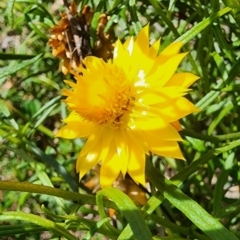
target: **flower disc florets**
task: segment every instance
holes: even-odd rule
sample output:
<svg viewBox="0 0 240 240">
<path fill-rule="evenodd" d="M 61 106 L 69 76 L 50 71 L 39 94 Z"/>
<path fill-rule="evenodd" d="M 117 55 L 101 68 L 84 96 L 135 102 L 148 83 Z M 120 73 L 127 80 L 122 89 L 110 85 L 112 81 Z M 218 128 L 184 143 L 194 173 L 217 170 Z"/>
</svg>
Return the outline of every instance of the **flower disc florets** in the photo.
<svg viewBox="0 0 240 240">
<path fill-rule="evenodd" d="M 71 94 L 71 98 L 74 98 L 73 105 L 69 108 L 75 111 L 84 119 L 100 125 L 108 125 L 114 127 L 119 127 L 120 118 L 130 110 L 131 100 L 134 93 L 131 88 L 128 78 L 122 69 L 114 65 L 109 60 L 108 64 L 101 59 L 88 56 L 84 62 L 85 68 L 81 69 L 82 74 L 76 77 L 78 84 L 75 85 L 74 90 Z M 82 101 L 85 104 L 77 104 Z"/>
</svg>

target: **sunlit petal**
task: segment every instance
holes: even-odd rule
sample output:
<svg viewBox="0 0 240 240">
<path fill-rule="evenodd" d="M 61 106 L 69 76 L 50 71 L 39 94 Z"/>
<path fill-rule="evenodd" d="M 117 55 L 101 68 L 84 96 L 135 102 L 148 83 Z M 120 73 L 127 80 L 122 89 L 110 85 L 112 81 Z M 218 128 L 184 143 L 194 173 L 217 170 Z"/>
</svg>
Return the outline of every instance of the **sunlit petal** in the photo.
<svg viewBox="0 0 240 240">
<path fill-rule="evenodd" d="M 191 73 L 177 73 L 173 75 L 171 79 L 167 82 L 165 86 L 180 86 L 184 88 L 188 88 L 191 85 L 197 80 L 199 79 L 199 77 Z"/>
<path fill-rule="evenodd" d="M 128 142 L 130 150 L 129 158 L 128 171 L 129 175 L 131 176 L 136 183 L 140 183 L 143 185 L 145 185 L 145 153 L 137 148 L 135 144 L 134 143 L 130 141 L 131 142 Z"/>
</svg>

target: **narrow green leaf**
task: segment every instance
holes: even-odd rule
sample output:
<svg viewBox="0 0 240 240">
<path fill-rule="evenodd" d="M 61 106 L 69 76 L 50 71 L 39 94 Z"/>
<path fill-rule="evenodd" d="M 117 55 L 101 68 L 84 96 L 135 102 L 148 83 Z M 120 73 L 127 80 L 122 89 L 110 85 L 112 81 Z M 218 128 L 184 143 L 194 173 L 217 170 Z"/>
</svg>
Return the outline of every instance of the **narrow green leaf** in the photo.
<svg viewBox="0 0 240 240">
<path fill-rule="evenodd" d="M 39 3 L 38 1 L 30 0 L 15 0 L 16 2 L 21 3 L 25 3 L 29 4 L 36 5 L 41 9 L 42 9 L 45 14 L 45 16 L 49 18 L 52 22 L 54 24 L 55 24 L 52 16 L 46 9 L 43 4 Z"/>
<path fill-rule="evenodd" d="M 0 116 L 3 115 L 5 117 L 9 117 L 10 115 L 11 114 L 9 109 L 5 103 L 6 102 L 0 99 Z"/>
<path fill-rule="evenodd" d="M 15 236 L 18 234 L 29 234 L 33 233 L 46 231 L 47 229 L 42 227 L 31 224 L 25 224 L 27 223 L 21 224 L 18 223 L 17 225 L 6 225 L 0 226 L 0 237 Z"/>
<path fill-rule="evenodd" d="M 45 194 L 50 196 L 54 196 L 69 200 L 76 201 L 78 201 L 83 204 L 87 203 L 90 204 L 96 204 L 96 201 L 94 196 L 89 195 L 85 194 L 81 194 L 74 192 L 67 191 L 50 187 L 24 182 L 4 181 L 0 180 L 0 190 L 17 191 L 33 193 Z M 106 202 L 108 202 L 107 207 L 116 208 L 114 204 L 109 203 L 109 201 Z"/>
<path fill-rule="evenodd" d="M 223 0 L 223 3 L 227 6 L 232 8 L 233 10 L 231 11 L 232 15 L 236 22 L 239 28 L 240 26 L 240 17 L 239 13 L 240 5 L 240 1 L 238 0 Z"/>
<path fill-rule="evenodd" d="M 81 204 L 89 204 L 94 205 L 96 204 L 96 200 L 95 196 L 90 195 L 86 194 L 82 194 L 75 192 L 68 191 L 50 187 L 30 183 L 26 182 L 6 181 L 4 181 L 0 180 L 0 190 L 17 191 L 33 193 L 45 194 L 50 196 L 54 196 L 68 200 L 74 201 L 78 201 Z M 110 208 L 117 209 L 116 205 L 112 202 L 106 199 L 104 199 L 104 206 Z"/>
<path fill-rule="evenodd" d="M 216 154 L 217 152 L 219 153 L 223 153 L 228 151 L 239 146 L 240 146 L 240 140 L 237 140 L 233 141 L 227 145 L 219 148 L 216 148 L 215 150 Z"/>
<path fill-rule="evenodd" d="M 132 22 L 133 29 L 136 36 L 138 34 L 142 28 L 141 23 L 139 22 Z"/>
<path fill-rule="evenodd" d="M 37 128 L 49 115 L 58 104 L 57 103 L 53 105 L 46 110 L 34 125 L 34 128 Z"/>
<path fill-rule="evenodd" d="M 98 24 L 100 13 L 101 12 L 95 12 L 91 23 L 90 32 L 90 38 L 91 48 L 93 49 L 95 45 L 96 39 L 96 35 Z"/>
<path fill-rule="evenodd" d="M 208 130 L 208 134 L 211 135 L 214 130 L 217 126 L 228 113 L 229 115 L 229 113 L 233 108 L 234 107 L 232 103 L 230 102 L 231 103 L 227 103 L 222 110 L 212 122 L 209 127 Z"/>
<path fill-rule="evenodd" d="M 102 0 L 100 0 L 94 12 L 104 12 L 104 9 L 106 5 L 106 1 Z"/>
<path fill-rule="evenodd" d="M 136 3 L 136 1 L 134 0 L 129 0 L 129 6 L 131 6 L 131 7 L 135 5 Z"/>
<path fill-rule="evenodd" d="M 49 230 L 62 237 L 62 236 L 70 240 L 77 240 L 77 238 L 76 238 L 71 234 L 62 226 L 56 223 L 39 216 L 27 213 L 19 212 L 2 212 L 4 213 L 0 213 L 0 221 L 8 221 L 17 220 L 29 222 L 45 228 Z"/>
<path fill-rule="evenodd" d="M 219 91 L 215 90 L 217 91 L 211 91 L 208 93 L 200 100 L 199 101 L 196 105 L 196 106 L 202 110 L 203 110 L 213 102 L 219 95 Z M 223 84 L 223 82 L 221 82 L 217 84 L 216 89 L 220 89 Z"/>
<path fill-rule="evenodd" d="M 41 182 L 44 186 L 54 187 L 49 177 L 45 171 L 40 169 L 39 165 L 38 166 L 37 163 L 35 167 L 37 176 Z M 65 203 L 62 199 L 55 197 L 54 198 L 54 199 L 57 205 L 60 207 L 65 210 Z"/>
<path fill-rule="evenodd" d="M 40 117 L 36 123 L 34 125 L 32 131 L 27 135 L 31 135 L 33 131 L 37 128 L 40 128 L 37 130 L 46 130 L 48 129 L 42 129 L 45 127 L 41 126 L 43 125 L 39 126 L 53 110 L 59 103 L 59 101 L 61 98 L 61 96 L 58 96 L 48 102 L 35 113 L 32 117 L 30 121 L 26 123 L 22 130 L 23 135 L 31 124 L 32 123 L 40 116 Z M 46 134 L 46 132 L 44 133 L 52 138 L 54 138 L 54 135 L 51 131 L 51 134 Z"/>
<path fill-rule="evenodd" d="M 32 116 L 31 121 L 35 120 L 36 118 L 40 116 L 48 109 L 52 106 L 59 102 L 61 98 L 61 96 L 58 96 L 52 99 L 48 102 L 40 109 Z"/>
<path fill-rule="evenodd" d="M 95 224 L 85 235 L 82 240 L 91 240 L 96 232 L 108 221 L 109 221 L 109 218 L 106 218 L 102 219 Z"/>
<path fill-rule="evenodd" d="M 13 126 L 15 130 L 19 130 L 19 128 L 18 124 L 14 118 L 11 118 L 9 121 L 12 126 Z"/>
<path fill-rule="evenodd" d="M 19 54 L 4 53 L 0 53 L 0 59 L 3 60 L 22 60 L 31 59 L 37 56 L 35 55 Z"/>
<path fill-rule="evenodd" d="M 140 22 L 139 21 L 137 13 L 136 5 L 130 5 L 129 6 L 129 11 L 133 22 L 138 23 L 136 22 Z M 130 2 L 128 3 L 130 4 Z M 141 24 L 140 25 L 141 27 Z"/>
<path fill-rule="evenodd" d="M 114 0 L 114 2 L 112 6 L 112 9 L 116 8 L 116 7 L 120 4 L 121 0 Z"/>
<path fill-rule="evenodd" d="M 212 159 L 216 156 L 220 154 L 230 150 L 239 146 L 240 146 L 240 140 L 235 140 L 237 141 L 233 141 L 229 144 L 220 148 L 216 148 L 215 150 L 210 151 L 198 159 L 194 161 L 189 165 L 184 168 L 171 178 L 171 182 L 175 185 L 178 185 L 185 180 L 191 176 L 191 174 L 192 174 L 198 170 L 200 165 L 207 163 L 208 161 Z M 239 138 L 239 133 L 235 136 Z"/>
<path fill-rule="evenodd" d="M 240 57 L 239 57 L 236 62 L 235 62 L 231 68 L 231 70 L 229 72 L 229 77 L 226 84 L 230 84 L 234 78 L 238 76 L 240 73 L 240 66 L 239 68 L 240 64 Z"/>
<path fill-rule="evenodd" d="M 232 204 L 226 208 L 222 208 L 220 212 L 219 211 L 217 216 L 220 217 L 225 217 L 232 214 L 233 215 L 237 215 L 235 214 L 240 212 L 240 200 L 235 201 L 233 204 Z"/>
<path fill-rule="evenodd" d="M 234 8 L 236 8 L 240 9 L 240 1 L 238 0 L 223 0 L 224 3 L 228 6 Z"/>
<path fill-rule="evenodd" d="M 228 78 L 228 73 L 224 63 L 223 59 L 218 53 L 214 52 L 212 55 L 214 60 L 215 60 L 217 66 L 221 74 L 223 81 L 226 82 Z"/>
<path fill-rule="evenodd" d="M 212 159 L 221 152 L 212 150 L 205 154 L 201 157 L 198 159 L 194 161 L 188 166 L 187 166 L 180 171 L 174 176 L 171 179 L 171 180 L 174 185 L 178 185 L 188 178 L 189 177 L 200 168 L 198 167 L 203 164 L 208 162 L 208 161 Z"/>
<path fill-rule="evenodd" d="M 161 3 L 160 1 L 152 0 L 148 0 L 149 2 L 153 7 L 156 11 L 157 13 L 162 19 L 173 33 L 174 33 L 175 37 L 179 37 L 179 34 L 177 30 L 171 20 L 168 18 L 163 10 L 159 5 Z"/>
<path fill-rule="evenodd" d="M 212 216 L 196 202 L 186 195 L 179 189 L 174 185 L 173 185 L 171 181 L 163 177 L 161 173 L 152 166 L 150 161 L 147 161 L 146 172 L 148 179 L 153 183 L 169 202 L 173 204 L 177 208 L 184 213 L 189 220 L 190 220 L 200 229 L 213 240 L 237 240 L 237 238 L 216 219 Z"/>
<path fill-rule="evenodd" d="M 179 41 L 184 43 L 182 44 L 185 44 L 189 42 L 191 40 L 198 34 L 203 30 L 209 25 L 213 23 L 216 20 L 225 14 L 231 11 L 232 9 L 228 7 L 225 8 L 214 14 L 210 17 L 205 19 L 193 27 L 188 31 L 177 39 L 174 41 L 178 42 Z"/>
<path fill-rule="evenodd" d="M 229 176 L 230 169 L 233 165 L 235 154 L 234 152 L 233 152 L 229 154 L 225 162 L 225 166 L 223 170 L 219 173 L 215 187 L 214 186 L 213 197 L 214 201 L 213 202 L 213 212 L 216 217 L 218 217 L 218 213 L 220 212 L 221 208 L 221 204 L 223 196 L 225 193 L 224 189 L 224 185 L 225 185 Z"/>
<path fill-rule="evenodd" d="M 28 22 L 28 24 L 37 35 L 41 38 L 45 40 L 48 40 L 48 38 L 45 33 L 40 30 L 41 28 L 42 30 L 41 23 L 34 24 L 33 22 Z"/>
<path fill-rule="evenodd" d="M 29 148 L 38 158 L 40 160 L 46 164 L 53 167 L 66 181 L 69 185 L 73 191 L 77 192 L 78 190 L 78 186 L 75 179 L 67 172 L 65 168 L 61 165 L 53 158 L 49 155 L 46 154 L 33 143 L 30 143 L 30 141 L 27 145 Z"/>
<path fill-rule="evenodd" d="M 7 7 L 6 12 L 9 24 L 11 27 L 12 28 L 13 28 L 14 22 L 14 16 L 13 11 L 15 0 L 8 0 L 7 3 Z"/>
<path fill-rule="evenodd" d="M 151 233 L 150 232 L 145 222 L 144 221 L 143 217 L 138 209 L 131 199 L 125 194 L 119 190 L 111 187 L 107 187 L 97 193 L 96 198 L 97 203 L 99 208 L 99 211 L 102 217 L 105 218 L 105 214 L 102 203 L 103 197 L 106 197 L 113 201 L 125 217 L 130 225 L 133 232 L 135 238 L 139 240 L 148 240 L 152 239 Z M 121 238 L 119 237 L 119 239 L 123 239 Z"/>
<path fill-rule="evenodd" d="M 147 204 L 144 205 L 141 209 L 142 212 L 144 216 L 144 218 L 148 217 L 150 215 L 157 209 L 164 199 L 163 197 L 161 200 L 161 196 L 158 196 L 158 199 L 157 197 L 153 195 L 150 199 L 149 198 Z M 127 239 L 131 238 L 132 234 L 132 231 L 130 225 L 128 224 L 124 229 L 119 236 L 118 240 L 123 239 Z"/>
<path fill-rule="evenodd" d="M 235 57 L 233 53 L 233 46 L 228 43 L 226 39 L 226 37 L 223 33 L 221 28 L 220 25 L 217 25 L 212 28 L 214 34 L 216 38 L 218 43 L 220 46 L 221 51 L 223 51 L 223 54 L 230 59 L 230 60 L 233 64 L 235 61 Z"/>
<path fill-rule="evenodd" d="M 107 33 L 116 21 L 118 21 L 119 16 L 115 14 L 113 14 L 107 23 L 105 27 L 104 32 Z"/>
<path fill-rule="evenodd" d="M 10 65 L 5 67 L 1 69 L 0 78 L 2 78 L 6 76 L 10 75 L 24 68 L 33 64 L 42 58 L 43 55 L 41 54 L 33 58 L 32 59 L 23 61 L 14 65 L 15 66 Z"/>
</svg>

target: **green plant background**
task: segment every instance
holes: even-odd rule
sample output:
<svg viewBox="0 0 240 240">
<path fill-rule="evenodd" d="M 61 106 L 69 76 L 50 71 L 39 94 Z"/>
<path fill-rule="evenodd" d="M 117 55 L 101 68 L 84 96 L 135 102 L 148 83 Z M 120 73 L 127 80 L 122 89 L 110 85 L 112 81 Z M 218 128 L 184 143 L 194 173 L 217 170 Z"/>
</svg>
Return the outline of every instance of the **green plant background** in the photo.
<svg viewBox="0 0 240 240">
<path fill-rule="evenodd" d="M 161 37 L 161 50 L 176 39 L 184 42 L 183 50 L 190 52 L 179 70 L 188 70 L 201 77 L 191 88 L 188 98 L 202 110 L 180 121 L 184 129 L 181 134 L 185 140 L 180 146 L 187 161 L 179 161 L 169 158 L 152 158 L 147 160 L 146 173 L 151 191 L 147 193 L 148 203 L 142 207 L 138 206 L 126 195 L 116 189 L 107 188 L 94 195 L 86 189 L 75 173 L 75 161 L 83 143 L 80 139 L 72 141 L 54 138 L 54 134 L 61 125 L 61 121 L 68 113 L 65 106 L 61 101 L 61 90 L 65 85 L 63 80 L 71 77 L 63 75 L 59 69 L 59 60 L 53 57 L 47 43 L 50 35 L 49 29 L 59 20 L 59 12 L 65 12 L 61 1 L 3 0 L 0 3 L 0 189 L 0 239 L 67 239 L 159 239 L 174 240 L 193 239 L 236 240 L 240 238 L 240 198 L 239 187 L 240 177 L 239 164 L 240 126 L 239 122 L 240 102 L 240 2 L 236 0 L 192 0 L 153 0 L 137 1 L 133 0 L 87 1 L 76 1 L 80 10 L 86 4 L 90 5 L 96 12 L 106 12 L 111 18 L 105 30 L 113 29 L 115 38 L 125 39 L 131 35 L 136 35 L 145 24 L 150 23 L 150 35 L 153 42 Z M 116 215 L 113 219 L 103 210 L 107 208 L 116 209 Z M 92 33 L 97 27 L 92 24 Z"/>
</svg>

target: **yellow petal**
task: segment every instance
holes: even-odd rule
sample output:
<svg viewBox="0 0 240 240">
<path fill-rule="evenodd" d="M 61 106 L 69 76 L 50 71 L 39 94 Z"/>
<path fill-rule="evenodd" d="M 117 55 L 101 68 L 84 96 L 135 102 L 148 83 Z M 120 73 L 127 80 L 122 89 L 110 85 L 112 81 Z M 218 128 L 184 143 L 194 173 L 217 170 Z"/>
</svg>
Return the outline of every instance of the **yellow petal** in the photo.
<svg viewBox="0 0 240 240">
<path fill-rule="evenodd" d="M 180 51 L 180 49 L 183 45 L 183 43 L 181 42 L 173 42 L 162 51 L 161 52 L 159 55 L 157 60 L 155 60 L 159 63 L 157 64 L 162 64 L 175 55 Z"/>
<path fill-rule="evenodd" d="M 88 136 L 90 135 L 92 131 L 92 127 L 86 126 L 81 129 L 79 129 L 79 124 L 77 123 L 70 123 L 60 129 L 59 130 L 56 135 L 56 137 L 60 137 L 64 138 L 69 139 L 83 138 Z"/>
<path fill-rule="evenodd" d="M 141 63 L 141 59 L 146 57 L 147 54 L 148 56 L 149 48 L 149 32 L 148 34 L 149 29 L 149 25 L 147 25 L 141 29 L 134 42 L 132 38 L 130 40 L 127 48 L 130 54 L 129 54 L 132 61 L 137 60 L 137 61 L 133 63 L 137 64 L 140 60 Z"/>
<path fill-rule="evenodd" d="M 166 108 L 161 109 L 161 113 L 159 114 L 162 114 L 163 118 L 170 122 L 173 122 L 178 120 L 194 112 L 196 112 L 200 111 L 197 107 L 190 102 L 190 101 L 183 97 L 180 97 L 174 104 Z M 156 106 L 157 108 L 157 105 Z"/>
<path fill-rule="evenodd" d="M 116 63 L 120 65 L 120 67 L 122 62 L 122 65 L 125 57 L 125 60 L 129 58 L 129 54 L 128 53 L 124 48 L 120 40 L 118 39 L 115 44 L 114 53 L 113 52 L 114 63 Z"/>
<path fill-rule="evenodd" d="M 149 148 L 151 152 L 160 156 L 166 157 L 170 157 L 184 160 L 184 158 L 177 142 L 175 141 L 162 141 L 161 138 L 154 137 L 151 135 L 146 134 L 145 137 L 149 146 Z"/>
<path fill-rule="evenodd" d="M 175 122 L 171 122 L 171 124 L 177 131 L 181 131 L 182 129 L 182 128 L 179 121 L 173 121 Z"/>
<path fill-rule="evenodd" d="M 180 86 L 184 88 L 187 88 L 195 82 L 195 81 L 199 79 L 199 77 L 191 73 L 187 73 L 187 72 L 185 73 L 177 73 L 173 75 L 171 79 L 167 82 L 165 86 Z"/>
<path fill-rule="evenodd" d="M 149 48 L 149 24 L 146 25 L 146 26 L 141 29 L 136 38 L 134 44 L 133 54 L 137 54 L 135 55 L 138 56 L 138 54 L 144 54 L 144 55 L 148 54 Z"/>
<path fill-rule="evenodd" d="M 79 155 L 77 162 L 77 168 L 80 172 L 80 178 L 84 176 L 86 173 L 88 171 L 93 167 L 100 161 L 105 161 L 109 158 L 106 157 L 109 156 L 109 152 L 112 151 L 112 153 L 115 149 L 114 145 L 114 149 L 111 149 L 112 144 L 114 144 L 113 139 L 113 135 L 110 133 L 113 131 L 107 131 L 106 127 L 105 130 L 104 135 L 102 134 L 97 134 L 97 136 L 91 136 L 88 140 L 86 144 L 84 146 L 80 154 Z"/>
<path fill-rule="evenodd" d="M 141 68 L 144 72 L 146 77 L 148 75 L 154 65 L 155 61 L 156 61 L 156 57 L 158 53 L 160 45 L 160 40 L 157 41 L 153 44 L 151 46 L 148 51 L 148 54 L 146 53 L 145 52 L 146 56 L 145 55 L 143 59 L 144 59 L 141 63 Z"/>
<path fill-rule="evenodd" d="M 56 137 L 60 137 L 68 139 L 83 138 L 88 137 L 91 133 L 95 131 L 95 125 L 92 123 L 85 121 L 83 121 L 81 117 L 76 113 L 75 112 L 71 112 L 70 114 L 63 122 L 67 123 L 68 124 L 64 126 L 57 132 Z"/>
<path fill-rule="evenodd" d="M 114 131 L 112 131 L 112 129 L 108 127 L 106 127 L 104 131 L 104 135 L 102 135 L 102 140 L 100 140 L 99 145 L 101 149 L 100 150 L 100 154 L 99 159 L 102 161 L 106 160 L 108 155 L 109 155 L 110 147 L 112 143 L 113 141 L 114 143 Z"/>
<path fill-rule="evenodd" d="M 67 89 L 63 89 L 62 91 L 62 95 L 67 96 L 72 95 L 72 91 L 71 91 Z"/>
<path fill-rule="evenodd" d="M 146 118 L 145 120 L 137 121 L 136 122 L 136 126 L 137 128 L 142 130 L 145 138 L 145 133 L 148 133 L 146 134 L 154 136 L 158 136 L 163 140 L 169 140 L 178 141 L 182 141 L 182 139 L 178 132 L 170 123 L 164 121 L 163 119 L 159 118 Z"/>
<path fill-rule="evenodd" d="M 116 43 L 116 47 L 114 49 L 114 54 L 113 61 L 115 65 L 121 69 L 126 73 L 131 73 L 131 59 L 129 55 L 130 54 L 128 50 L 126 50 L 122 44 L 119 39 L 118 39 Z M 129 45 L 131 42 L 130 40 Z"/>
<path fill-rule="evenodd" d="M 109 155 L 109 159 L 105 160 L 107 161 L 102 161 L 102 163 L 100 171 L 100 184 L 102 188 L 106 187 L 107 186 L 111 186 L 118 176 L 121 170 L 121 160 L 116 152 L 113 151 L 112 154 Z M 113 148 L 112 146 L 111 149 Z"/>
<path fill-rule="evenodd" d="M 134 37 L 129 37 L 123 44 L 124 49 L 126 50 L 130 47 L 128 46 L 132 44 L 129 42 L 134 41 L 133 38 Z M 131 50 L 130 52 L 132 52 Z"/>
<path fill-rule="evenodd" d="M 79 114 L 74 111 L 72 111 L 67 118 L 63 120 L 64 123 L 77 122 L 87 122 L 85 121 L 81 118 Z"/>
<path fill-rule="evenodd" d="M 68 80 L 65 80 L 63 81 L 71 87 L 74 88 L 76 87 L 76 83 L 72 82 Z"/>
<path fill-rule="evenodd" d="M 129 141 L 128 143 L 130 151 L 129 156 L 130 154 L 130 158 L 128 166 L 128 172 L 129 174 L 136 183 L 141 183 L 144 187 L 145 183 L 145 156 L 144 151 L 142 151 L 139 149 L 137 147 L 132 141 Z"/>
<path fill-rule="evenodd" d="M 159 51 L 160 45 L 160 39 L 158 40 L 152 44 L 149 50 L 149 56 L 150 58 L 154 58 L 154 61 Z"/>
<path fill-rule="evenodd" d="M 99 159 L 99 154 L 97 150 L 98 149 L 94 149 L 94 152 L 93 150 L 88 153 L 87 154 L 82 156 L 79 154 L 76 165 L 76 169 L 78 173 L 79 171 L 79 177 L 80 179 L 92 168 L 97 165 L 100 160 Z"/>
<path fill-rule="evenodd" d="M 118 130 L 116 135 L 115 133 L 115 140 L 117 152 L 118 158 L 119 156 L 120 164 L 120 169 L 124 177 L 127 171 L 129 158 L 128 149 L 127 140 L 127 136 L 124 131 L 120 130 L 119 132 Z"/>
<path fill-rule="evenodd" d="M 99 134 L 100 132 L 98 128 L 95 132 L 92 132 L 92 133 L 88 138 L 85 144 L 80 153 L 80 156 L 83 156 L 87 154 L 87 153 L 93 151 L 91 150 L 95 148 L 95 147 L 97 148 L 99 147 L 99 143 L 103 140 L 102 137 L 104 135 Z"/>
<path fill-rule="evenodd" d="M 142 133 L 141 129 L 133 129 L 131 130 L 126 130 L 126 134 L 128 134 L 129 138 L 128 142 L 129 141 L 133 141 L 136 145 L 142 152 L 143 150 L 145 154 L 149 155 L 149 151 L 148 147 L 144 138 L 143 131 Z"/>
<path fill-rule="evenodd" d="M 159 46 L 159 45 L 158 41 L 152 48 L 150 53 L 149 42 L 149 25 L 146 25 L 139 33 L 132 46 L 132 50 L 131 59 L 132 63 L 140 67 L 141 68 L 139 69 L 144 71 L 144 74 L 147 74 L 149 72 L 153 65 L 156 57 L 156 54 L 154 57 L 154 53 L 156 53 L 156 51 L 155 47 Z"/>
<path fill-rule="evenodd" d="M 158 89 L 153 89 L 145 91 L 141 94 L 139 94 L 139 96 L 142 100 L 142 102 L 144 105 L 161 104 L 161 103 L 171 104 L 171 102 L 169 103 L 168 102 L 175 98 L 178 98 L 184 96 L 186 93 L 187 89 L 176 86 L 169 86 L 171 87 L 166 87 Z"/>
<path fill-rule="evenodd" d="M 167 71 L 166 70 L 161 78 L 160 85 L 163 86 L 168 82 L 175 72 L 178 66 L 183 59 L 187 54 L 188 53 L 181 53 L 183 54 L 179 54 L 175 56 L 174 56 L 166 62 L 163 66 Z"/>
<path fill-rule="evenodd" d="M 174 56 L 167 61 L 163 64 L 162 65 L 158 65 L 158 64 L 154 67 L 153 68 L 149 74 L 150 75 L 146 77 L 146 81 L 150 86 L 154 88 L 157 87 L 163 87 L 171 78 L 175 72 L 178 66 L 187 53 L 181 53 L 183 54 L 178 54 Z"/>
</svg>

